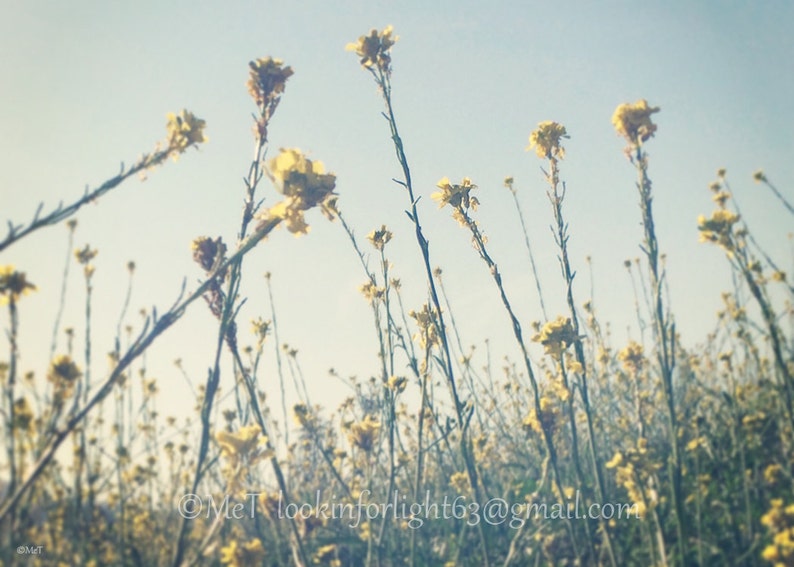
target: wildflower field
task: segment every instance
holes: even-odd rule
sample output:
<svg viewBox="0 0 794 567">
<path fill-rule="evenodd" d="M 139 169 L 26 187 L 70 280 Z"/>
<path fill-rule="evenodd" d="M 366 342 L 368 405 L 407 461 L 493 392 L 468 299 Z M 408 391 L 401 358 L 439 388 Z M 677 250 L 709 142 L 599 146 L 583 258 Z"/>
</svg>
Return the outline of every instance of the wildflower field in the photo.
<svg viewBox="0 0 794 567">
<path fill-rule="evenodd" d="M 565 150 L 576 135 L 561 117 L 538 116 L 527 127 L 523 161 L 497 181 L 434 171 L 435 187 L 417 181 L 410 140 L 421 127 L 411 116 L 413 102 L 400 97 L 400 49 L 410 41 L 388 25 L 349 39 L 347 61 L 363 80 L 343 88 L 368 90 L 370 106 L 358 110 L 378 126 L 392 168 L 371 181 L 374 205 L 348 215 L 345 177 L 309 151 L 280 145 L 284 139 L 311 144 L 311 132 L 285 133 L 278 125 L 298 75 L 288 60 L 265 55 L 235 69 L 251 115 L 251 157 L 222 190 L 239 214 L 214 218 L 225 236 L 204 232 L 202 219 L 156 212 L 134 222 L 165 245 L 171 225 L 189 225 L 195 239 L 177 243 L 190 265 L 182 280 L 157 281 L 157 289 L 137 284 L 147 258 L 103 260 L 103 241 L 86 242 L 80 230 L 115 198 L 135 199 L 137 180 L 164 176 L 177 185 L 183 165 L 207 158 L 214 124 L 196 109 L 168 113 L 162 141 L 80 196 L 63 189 L 61 203 L 44 202 L 31 217 L 11 218 L 0 238 L 0 321 L 4 334 L 0 358 L 0 565 L 535 566 L 794 566 L 794 317 L 791 244 L 794 192 L 770 170 L 733 171 L 718 164 L 700 192 L 712 199 L 701 215 L 681 222 L 692 245 L 720 262 L 718 308 L 682 313 L 672 299 L 671 265 L 657 209 L 666 192 L 653 173 L 666 154 L 653 148 L 664 135 L 665 100 L 625 99 L 598 120 L 611 125 L 610 138 L 588 142 L 611 148 L 623 186 L 613 190 L 635 207 L 624 223 L 635 253 L 619 265 L 600 268 L 599 253 L 569 215 L 581 184 L 568 181 L 567 164 L 586 157 Z M 739 208 L 746 190 L 776 212 L 776 245 L 767 247 Z M 288 256 L 325 239 L 347 263 L 333 259 L 292 270 Z M 57 251 L 59 278 L 40 278 L 25 262 L 43 248 Z M 619 282 L 631 291 L 609 301 L 620 313 L 602 310 L 596 290 Z M 317 329 L 328 347 L 305 351 L 295 328 Z M 465 279 L 444 266 L 451 255 L 469 254 Z M 103 290 L 103 269 L 124 272 L 122 289 Z M 292 305 L 322 305 L 290 324 Z M 333 344 L 366 345 L 359 361 Z M 49 292 L 56 309 L 36 312 L 38 297 Z M 529 190 L 543 196 L 543 208 L 525 206 Z M 263 270 L 261 260 L 278 249 L 282 259 Z M 694 320 L 709 332 L 695 337 L 686 327 Z M 497 240 L 510 233 L 510 261 Z M 323 297 L 306 297 L 318 286 L 325 286 Z"/>
</svg>

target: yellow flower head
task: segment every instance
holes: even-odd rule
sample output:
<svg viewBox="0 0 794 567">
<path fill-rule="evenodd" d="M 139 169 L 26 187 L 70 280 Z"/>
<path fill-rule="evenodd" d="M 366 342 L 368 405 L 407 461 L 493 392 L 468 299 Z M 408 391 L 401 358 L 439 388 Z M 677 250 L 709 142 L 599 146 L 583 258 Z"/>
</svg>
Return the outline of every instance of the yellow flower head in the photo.
<svg viewBox="0 0 794 567">
<path fill-rule="evenodd" d="M 194 261 L 200 265 L 205 272 L 209 273 L 224 260 L 226 254 L 227 248 L 223 242 L 221 237 L 214 239 L 204 236 L 194 239 L 191 245 Z"/>
<path fill-rule="evenodd" d="M 350 426 L 349 439 L 351 443 L 357 446 L 366 452 L 370 452 L 373 448 L 376 439 L 381 428 L 380 422 L 368 414 L 363 421 L 354 423 Z"/>
<path fill-rule="evenodd" d="M 24 432 L 28 433 L 32 431 L 32 427 L 31 427 L 34 417 L 33 411 L 25 397 L 21 397 L 14 401 L 14 432 Z"/>
<path fill-rule="evenodd" d="M 233 539 L 229 544 L 221 549 L 221 564 L 233 567 L 244 567 L 244 566 L 261 564 L 266 556 L 265 549 L 259 539 L 253 539 L 241 546 Z"/>
<path fill-rule="evenodd" d="M 0 295 L 3 303 L 11 301 L 16 302 L 21 296 L 37 289 L 35 285 L 27 281 L 25 273 L 16 271 L 12 265 L 0 266 Z"/>
<path fill-rule="evenodd" d="M 75 256 L 79 263 L 83 265 L 89 264 L 98 254 L 98 250 L 92 250 L 87 243 L 82 249 L 75 249 Z"/>
<path fill-rule="evenodd" d="M 618 358 L 623 364 L 624 368 L 633 373 L 639 372 L 643 367 L 645 359 L 642 345 L 639 344 L 634 341 L 630 341 L 628 345 L 618 353 Z"/>
<path fill-rule="evenodd" d="M 174 159 L 177 159 L 178 154 L 183 153 L 187 148 L 208 141 L 203 131 L 207 123 L 203 120 L 198 118 L 192 113 L 183 109 L 178 115 L 171 113 L 167 113 L 167 125 L 166 123 L 168 149 L 172 151 Z"/>
<path fill-rule="evenodd" d="M 364 68 L 369 69 L 374 67 L 387 74 L 390 73 L 390 63 L 391 61 L 390 50 L 399 38 L 393 35 L 393 28 L 389 24 L 381 33 L 373 28 L 368 36 L 361 36 L 357 42 L 347 44 L 346 50 L 351 51 L 355 51 L 360 58 L 360 63 Z"/>
<path fill-rule="evenodd" d="M 424 349 L 435 345 L 440 345 L 440 337 L 436 323 L 436 313 L 435 309 L 431 309 L 428 304 L 424 304 L 421 311 L 417 312 L 414 310 L 409 311 L 409 316 L 415 320 L 420 331 L 413 336 Z"/>
<path fill-rule="evenodd" d="M 642 142 L 646 141 L 656 132 L 657 126 L 651 122 L 651 114 L 658 112 L 660 107 L 650 107 L 645 99 L 641 99 L 633 104 L 627 103 L 620 104 L 616 109 L 612 117 L 612 123 L 618 133 L 625 138 L 631 146 L 637 146 Z"/>
<path fill-rule="evenodd" d="M 48 380 L 54 384 L 56 389 L 56 395 L 61 399 L 68 397 L 72 392 L 76 382 L 82 373 L 69 355 L 59 355 L 51 362 L 47 376 Z"/>
<path fill-rule="evenodd" d="M 249 456 L 257 448 L 260 432 L 259 425 L 253 424 L 241 428 L 237 432 L 219 431 L 215 437 L 221 449 L 222 454 L 228 458 L 235 459 Z"/>
<path fill-rule="evenodd" d="M 439 208 L 442 208 L 449 203 L 454 209 L 466 209 L 471 208 L 475 210 L 479 204 L 478 200 L 470 195 L 470 191 L 477 188 L 468 177 L 464 177 L 460 184 L 452 184 L 448 177 L 443 177 L 436 185 L 441 190 L 432 194 L 430 197 L 439 202 Z"/>
<path fill-rule="evenodd" d="M 561 140 L 569 137 L 564 126 L 558 123 L 551 121 L 545 121 L 538 124 L 538 128 L 531 133 L 529 137 L 529 146 L 525 149 L 528 151 L 534 149 L 538 157 L 545 159 L 549 159 L 553 158 L 560 159 L 564 158 L 564 149 L 561 145 Z"/>
<path fill-rule="evenodd" d="M 385 290 L 383 287 L 380 287 L 370 281 L 368 281 L 359 286 L 359 290 L 364 296 L 370 304 L 379 299 L 383 297 Z"/>
<path fill-rule="evenodd" d="M 718 244 L 725 248 L 729 248 L 732 244 L 733 226 L 740 220 L 740 216 L 726 209 L 720 208 L 713 212 L 711 218 L 707 218 L 703 215 L 698 216 L 698 229 L 701 234 L 701 241 L 708 242 L 713 242 Z"/>
<path fill-rule="evenodd" d="M 391 375 L 386 384 L 387 388 L 397 393 L 401 393 L 405 390 L 407 383 L 407 379 L 402 376 L 397 376 Z"/>
<path fill-rule="evenodd" d="M 284 220 L 289 231 L 298 235 L 307 233 L 309 228 L 303 216 L 303 212 L 319 205 L 328 218 L 332 218 L 336 210 L 334 189 L 337 176 L 325 172 L 322 162 L 309 160 L 299 149 L 281 149 L 280 154 L 269 162 L 269 168 L 278 189 L 286 198 L 264 213 L 265 218 L 279 218 Z"/>
<path fill-rule="evenodd" d="M 252 325 L 252 333 L 257 337 L 260 347 L 264 342 L 270 331 L 271 323 L 270 321 L 265 321 L 260 317 L 256 319 L 251 321 Z"/>
<path fill-rule="evenodd" d="M 555 402 L 551 397 L 544 395 L 540 398 L 540 412 L 533 408 L 523 421 L 523 425 L 527 428 L 539 434 L 543 432 L 551 435 L 558 429 L 560 415 L 560 411 Z"/>
<path fill-rule="evenodd" d="M 544 347 L 545 352 L 559 359 L 562 352 L 581 338 L 574 331 L 571 320 L 560 315 L 555 321 L 547 322 L 542 328 L 540 332 L 532 338 L 532 341 L 541 343 Z"/>
<path fill-rule="evenodd" d="M 287 79 L 294 74 L 290 66 L 284 66 L 282 60 L 270 57 L 266 57 L 249 62 L 250 71 L 249 74 L 249 79 L 247 83 L 248 91 L 258 106 L 272 101 L 284 92 Z"/>
<path fill-rule="evenodd" d="M 367 238 L 377 250 L 383 250 L 386 244 L 392 239 L 393 235 L 386 227 L 385 225 L 382 225 L 380 229 L 374 230 L 366 236 Z"/>
</svg>

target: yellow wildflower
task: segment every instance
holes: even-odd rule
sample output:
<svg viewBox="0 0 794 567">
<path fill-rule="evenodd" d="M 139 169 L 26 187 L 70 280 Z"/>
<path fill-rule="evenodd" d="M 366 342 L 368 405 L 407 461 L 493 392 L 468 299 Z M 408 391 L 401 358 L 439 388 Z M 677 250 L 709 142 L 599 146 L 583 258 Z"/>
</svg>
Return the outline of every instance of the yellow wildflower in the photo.
<svg viewBox="0 0 794 567">
<path fill-rule="evenodd" d="M 242 546 L 239 546 L 236 540 L 232 540 L 229 544 L 221 549 L 221 564 L 233 567 L 242 567 L 252 565 L 262 564 L 266 554 L 263 545 L 259 539 L 253 539 Z"/>
<path fill-rule="evenodd" d="M 287 197 L 264 213 L 262 217 L 268 219 L 279 218 L 284 220 L 289 231 L 298 235 L 307 233 L 310 228 L 303 217 L 303 212 L 319 205 L 328 218 L 333 218 L 336 209 L 333 191 L 337 180 L 334 174 L 326 173 L 322 162 L 309 160 L 299 149 L 281 149 L 280 154 L 269 162 L 269 167 L 278 190 Z"/>
<path fill-rule="evenodd" d="M 470 191 L 477 188 L 468 177 L 464 177 L 460 184 L 452 184 L 448 177 L 444 177 L 436 184 L 440 191 L 433 193 L 430 197 L 439 202 L 439 208 L 442 208 L 449 203 L 454 209 L 466 209 L 471 208 L 475 210 L 479 204 L 478 200 L 474 197 L 470 197 Z"/>
<path fill-rule="evenodd" d="M 16 432 L 31 432 L 32 428 L 31 427 L 33 421 L 34 415 L 29 403 L 25 397 L 21 397 L 14 401 L 14 417 L 13 430 Z"/>
<path fill-rule="evenodd" d="M 539 333 L 532 338 L 532 342 L 538 342 L 542 344 L 546 353 L 558 358 L 562 352 L 577 341 L 581 339 L 574 331 L 571 319 L 560 316 L 555 321 L 547 322 L 543 327 Z"/>
<path fill-rule="evenodd" d="M 371 304 L 378 299 L 382 298 L 384 294 L 385 289 L 376 285 L 370 281 L 368 281 L 359 286 L 359 290 L 366 299 Z"/>
<path fill-rule="evenodd" d="M 16 271 L 12 265 L 0 266 L 0 296 L 2 296 L 2 302 L 5 303 L 12 301 L 16 302 L 21 296 L 37 289 L 35 285 L 27 281 L 26 274 L 22 272 Z"/>
<path fill-rule="evenodd" d="M 392 238 L 393 234 L 387 229 L 385 225 L 382 225 L 380 229 L 374 230 L 367 235 L 367 238 L 377 250 L 383 250 L 385 246 Z"/>
<path fill-rule="evenodd" d="M 373 28 L 368 36 L 361 36 L 357 42 L 353 43 L 349 43 L 345 46 L 347 51 L 355 51 L 360 58 L 360 63 L 364 68 L 369 69 L 374 67 L 387 74 L 390 72 L 390 63 L 391 61 L 390 50 L 399 38 L 393 35 L 393 29 L 391 25 L 387 25 L 381 33 Z"/>
<path fill-rule="evenodd" d="M 174 160 L 176 160 L 179 154 L 184 152 L 187 148 L 208 141 L 203 131 L 206 125 L 205 121 L 196 117 L 194 114 L 186 110 L 182 110 L 178 115 L 171 113 L 167 113 L 167 125 L 166 123 L 167 135 L 168 149 L 172 151 Z"/>
<path fill-rule="evenodd" d="M 234 433 L 226 431 L 219 431 L 215 436 L 223 455 L 229 458 L 234 459 L 250 455 L 257 446 L 260 430 L 259 425 L 253 424 L 248 426 L 243 427 Z"/>
<path fill-rule="evenodd" d="M 69 355 L 59 355 L 51 363 L 47 376 L 48 380 L 53 383 L 56 389 L 56 396 L 61 400 L 71 395 L 77 380 L 82 374 L 82 373 Z"/>
<path fill-rule="evenodd" d="M 459 495 L 462 495 L 468 493 L 469 487 L 469 479 L 466 473 L 460 472 L 456 472 L 451 475 L 449 486 L 456 490 Z"/>
<path fill-rule="evenodd" d="M 569 137 L 564 126 L 553 121 L 545 121 L 538 124 L 538 128 L 531 133 L 529 137 L 529 146 L 525 149 L 528 151 L 534 149 L 538 157 L 543 158 L 550 158 L 562 159 L 564 156 L 564 149 L 560 143 L 561 139 Z"/>
<path fill-rule="evenodd" d="M 389 389 L 398 393 L 404 392 L 407 384 L 407 379 L 404 377 L 390 376 L 386 384 Z"/>
<path fill-rule="evenodd" d="M 191 246 L 194 261 L 200 265 L 205 272 L 209 273 L 224 260 L 226 254 L 227 248 L 223 242 L 221 237 L 214 239 L 204 236 L 196 238 L 192 241 Z"/>
<path fill-rule="evenodd" d="M 294 74 L 290 66 L 284 66 L 282 59 L 275 59 L 271 57 L 265 57 L 249 62 L 249 79 L 247 83 L 248 91 L 258 106 L 272 101 L 285 90 L 285 84 L 288 78 Z"/>
<path fill-rule="evenodd" d="M 612 117 L 612 122 L 617 132 L 627 140 L 631 146 L 636 146 L 643 142 L 647 141 L 653 135 L 657 127 L 651 120 L 650 115 L 659 111 L 659 107 L 650 107 L 645 99 L 642 99 L 633 104 L 627 103 L 620 104 L 616 109 Z"/>
<path fill-rule="evenodd" d="M 419 333 L 414 334 L 413 338 L 418 341 L 422 348 L 427 348 L 431 346 L 440 344 L 440 337 L 436 323 L 436 312 L 430 308 L 428 304 L 424 304 L 421 311 L 417 312 L 413 310 L 409 311 L 409 316 L 415 320 L 419 329 Z"/>
<path fill-rule="evenodd" d="M 367 415 L 365 419 L 350 426 L 350 431 L 348 436 L 351 443 L 357 446 L 366 452 L 370 452 L 373 448 L 376 439 L 381 428 L 381 423 L 371 416 Z"/>
<path fill-rule="evenodd" d="M 265 321 L 260 317 L 256 319 L 251 321 L 252 325 L 252 333 L 256 336 L 258 340 L 258 344 L 261 346 L 264 342 L 270 331 L 271 321 Z"/>
<path fill-rule="evenodd" d="M 726 209 L 717 209 L 712 214 L 711 218 L 707 219 L 704 215 L 699 215 L 698 220 L 698 229 L 701 233 L 701 241 L 708 241 L 717 243 L 724 247 L 731 246 L 733 225 L 740 221 L 740 216 Z"/>
<path fill-rule="evenodd" d="M 618 353 L 618 358 L 623 364 L 624 368 L 629 371 L 635 373 L 639 372 L 642 368 L 645 360 L 644 355 L 643 346 L 631 340 L 628 345 Z"/>
<path fill-rule="evenodd" d="M 82 249 L 75 249 L 75 256 L 79 263 L 83 265 L 87 265 L 97 256 L 98 252 L 95 248 L 93 251 L 87 243 Z"/>
</svg>

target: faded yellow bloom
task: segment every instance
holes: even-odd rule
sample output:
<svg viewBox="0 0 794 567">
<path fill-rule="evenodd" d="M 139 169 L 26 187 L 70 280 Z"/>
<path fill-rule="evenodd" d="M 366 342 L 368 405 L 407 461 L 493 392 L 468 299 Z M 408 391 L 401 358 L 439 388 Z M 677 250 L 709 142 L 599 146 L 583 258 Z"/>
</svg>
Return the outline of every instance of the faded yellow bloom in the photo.
<svg viewBox="0 0 794 567">
<path fill-rule="evenodd" d="M 281 149 L 280 154 L 269 162 L 269 168 L 278 189 L 286 198 L 262 214 L 261 218 L 268 219 L 278 218 L 284 220 L 288 230 L 297 235 L 308 233 L 309 227 L 304 218 L 304 212 L 319 205 L 328 218 L 332 218 L 336 210 L 334 190 L 336 181 L 335 174 L 325 173 L 322 162 L 309 160 L 299 149 Z"/>
<path fill-rule="evenodd" d="M 529 137 L 529 144 L 526 149 L 528 151 L 534 149 L 538 157 L 545 159 L 562 159 L 564 156 L 564 149 L 560 143 L 563 138 L 569 138 L 566 131 L 565 127 L 560 124 L 553 121 L 545 121 L 538 124 L 538 128 L 531 133 Z"/>
<path fill-rule="evenodd" d="M 255 424 L 242 427 L 237 432 L 231 432 L 223 430 L 216 433 L 215 437 L 220 447 L 222 454 L 229 459 L 236 462 L 246 458 L 259 457 L 263 455 L 254 453 L 260 443 L 259 436 L 261 432 L 259 426 Z M 267 444 L 267 438 L 262 438 L 261 444 Z"/>
<path fill-rule="evenodd" d="M 660 107 L 650 107 L 645 99 L 641 99 L 633 104 L 627 103 L 620 104 L 616 109 L 612 117 L 612 123 L 618 133 L 625 138 L 631 146 L 636 146 L 648 140 L 656 131 L 657 127 L 651 120 L 651 114 L 658 112 Z"/>
<path fill-rule="evenodd" d="M 364 420 L 351 424 L 348 438 L 352 444 L 360 448 L 366 452 L 370 452 L 373 448 L 376 439 L 381 428 L 380 422 L 370 415 L 367 415 Z"/>
<path fill-rule="evenodd" d="M 204 131 L 206 124 L 204 120 L 198 118 L 192 113 L 186 110 L 182 110 L 178 115 L 173 113 L 168 113 L 166 126 L 168 147 L 173 153 L 174 160 L 189 147 L 203 143 L 207 141 Z"/>
<path fill-rule="evenodd" d="M 229 544 L 221 549 L 221 564 L 233 567 L 245 567 L 251 565 L 262 564 L 266 556 L 264 547 L 259 539 L 252 539 L 243 545 L 239 546 L 236 540 L 231 540 Z"/>
<path fill-rule="evenodd" d="M 226 254 L 227 248 L 223 242 L 221 237 L 214 239 L 204 236 L 196 238 L 192 241 L 191 246 L 194 261 L 200 265 L 205 272 L 209 273 L 224 260 Z"/>
<path fill-rule="evenodd" d="M 470 191 L 477 188 L 468 177 L 464 177 L 460 184 L 452 184 L 448 177 L 443 177 L 436 185 L 441 190 L 432 194 L 430 197 L 439 202 L 439 208 L 442 208 L 449 203 L 454 209 L 466 209 L 471 208 L 475 210 L 479 204 L 478 200 L 470 195 Z"/>
<path fill-rule="evenodd" d="M 618 353 L 618 359 L 622 362 L 625 369 L 633 373 L 637 373 L 643 368 L 645 361 L 643 346 L 634 341 L 630 341 L 628 345 Z"/>
<path fill-rule="evenodd" d="M 367 238 L 377 250 L 383 250 L 386 244 L 391 240 L 393 236 L 392 232 L 387 229 L 385 225 L 382 225 L 380 229 L 374 230 L 367 235 Z"/>
<path fill-rule="evenodd" d="M 545 352 L 559 359 L 561 353 L 576 342 L 581 339 L 574 331 L 571 320 L 560 315 L 555 321 L 547 322 L 543 327 L 540 332 L 533 337 L 531 341 L 541 343 L 544 347 Z"/>
<path fill-rule="evenodd" d="M 544 432 L 549 435 L 553 435 L 559 426 L 560 411 L 554 399 L 544 394 L 540 399 L 540 410 L 539 415 L 535 407 L 533 408 L 523 421 L 524 426 L 539 434 Z"/>
<path fill-rule="evenodd" d="M 708 242 L 713 242 L 727 248 L 731 245 L 733 233 L 733 225 L 740 221 L 740 216 L 726 209 L 721 208 L 714 211 L 711 217 L 707 219 L 703 214 L 698 217 L 698 229 L 701 234 L 701 241 Z"/>
<path fill-rule="evenodd" d="M 391 60 L 390 49 L 400 37 L 393 35 L 393 27 L 389 24 L 381 33 L 373 28 L 368 36 L 361 36 L 357 42 L 346 44 L 346 50 L 351 51 L 355 51 L 360 58 L 360 62 L 363 67 L 367 69 L 376 68 L 387 74 L 390 73 L 390 66 Z"/>
<path fill-rule="evenodd" d="M 459 495 L 467 494 L 469 491 L 469 479 L 466 473 L 462 472 L 456 472 L 451 475 L 449 484 L 452 488 L 456 490 Z"/>
<path fill-rule="evenodd" d="M 16 271 L 13 265 L 0 266 L 0 304 L 8 303 L 10 301 L 16 302 L 23 295 L 36 290 L 36 286 L 28 281 L 24 272 Z"/>
<path fill-rule="evenodd" d="M 419 332 L 414 335 L 413 339 L 419 342 L 423 349 L 440 344 L 440 337 L 436 323 L 436 313 L 434 308 L 432 311 L 428 304 L 424 304 L 421 311 L 410 310 L 409 316 L 413 318 L 419 328 Z"/>
<path fill-rule="evenodd" d="M 265 321 L 260 317 L 251 321 L 252 326 L 251 329 L 253 334 L 257 337 L 258 343 L 261 346 L 264 342 L 270 331 L 271 321 Z"/>
<path fill-rule="evenodd" d="M 61 400 L 70 396 L 74 389 L 77 380 L 82 374 L 82 373 L 69 355 L 59 355 L 51 362 L 47 376 L 48 380 L 54 384 L 56 391 L 56 395 Z"/>
<path fill-rule="evenodd" d="M 756 182 L 760 183 L 761 182 L 765 182 L 767 179 L 763 171 L 759 169 L 753 174 L 753 178 Z"/>
<path fill-rule="evenodd" d="M 34 415 L 30 405 L 25 397 L 21 397 L 14 401 L 14 419 L 13 428 L 14 432 L 31 432 Z"/>
<path fill-rule="evenodd" d="M 87 244 L 81 249 L 76 249 L 74 253 L 77 260 L 80 264 L 85 265 L 89 264 L 98 254 L 98 250 L 94 249 L 92 250 L 89 244 Z"/>
<path fill-rule="evenodd" d="M 258 106 L 266 103 L 268 103 L 284 92 L 287 79 L 295 73 L 290 66 L 284 66 L 282 60 L 270 57 L 266 57 L 249 62 L 249 79 L 247 83 L 248 91 Z"/>
<path fill-rule="evenodd" d="M 406 387 L 407 383 L 407 378 L 400 376 L 390 376 L 386 384 L 389 389 L 395 392 L 400 393 L 404 391 Z"/>
<path fill-rule="evenodd" d="M 359 287 L 359 290 L 364 296 L 370 304 L 384 296 L 385 290 L 383 287 L 380 287 L 370 281 L 367 281 Z"/>
</svg>

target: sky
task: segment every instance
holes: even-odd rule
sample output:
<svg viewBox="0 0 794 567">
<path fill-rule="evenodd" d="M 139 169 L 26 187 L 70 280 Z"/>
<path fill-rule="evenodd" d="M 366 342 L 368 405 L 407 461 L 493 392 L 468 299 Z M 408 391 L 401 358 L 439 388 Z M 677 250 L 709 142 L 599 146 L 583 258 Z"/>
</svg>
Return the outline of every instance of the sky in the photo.
<svg viewBox="0 0 794 567">
<path fill-rule="evenodd" d="M 187 108 L 206 121 L 209 143 L 151 172 L 143 183 L 135 178 L 79 213 L 75 245 L 98 247 L 93 303 L 94 374 L 104 373 L 126 292 L 128 260 L 137 263 L 127 323 L 140 328 L 139 308 L 165 310 L 176 298 L 183 282 L 194 290 L 202 275 L 191 259 L 190 242 L 199 235 L 222 236 L 232 246 L 239 221 L 246 173 L 253 153 L 252 113 L 256 110 L 245 89 L 249 60 L 266 56 L 280 57 L 295 70 L 270 128 L 270 157 L 281 147 L 298 147 L 336 174 L 340 208 L 360 239 L 384 223 L 395 233 L 388 254 L 404 286 L 407 308 L 419 308 L 427 294 L 419 252 L 406 215 L 408 196 L 390 180 L 400 175 L 376 86 L 345 45 L 372 29 L 393 25 L 399 40 L 393 50 L 393 98 L 434 266 L 441 267 L 464 345 L 478 345 L 476 365 L 485 364 L 484 340 L 489 339 L 494 360 L 518 354 L 489 273 L 472 248 L 469 236 L 429 198 L 440 177 L 469 177 L 478 185 L 479 219 L 523 325 L 541 318 L 520 226 L 504 177 L 514 176 L 551 317 L 566 312 L 540 159 L 525 150 L 530 132 L 545 119 L 564 123 L 570 135 L 560 173 L 568 188 L 565 208 L 579 305 L 590 297 L 587 257 L 592 257 L 594 299 L 601 318 L 611 323 L 617 348 L 629 336 L 637 338 L 632 291 L 622 261 L 639 256 L 642 233 L 633 170 L 609 121 L 617 104 L 644 98 L 659 108 L 657 136 L 648 143 L 656 222 L 662 252 L 667 254 L 670 301 L 685 346 L 696 349 L 714 327 L 721 292 L 731 288 L 730 271 L 720 250 L 698 242 L 696 216 L 713 211 L 708 185 L 723 166 L 755 239 L 787 270 L 792 270 L 791 219 L 769 192 L 752 181 L 752 173 L 761 167 L 791 201 L 794 195 L 792 75 L 794 5 L 787 2 L 602 2 L 310 2 L 29 2 L 5 0 L 0 37 L 0 220 L 26 223 L 41 202 L 45 211 L 81 196 L 85 186 L 96 187 L 164 138 L 165 114 Z M 295 347 L 313 400 L 332 403 L 348 393 L 342 383 L 327 377 L 328 368 L 364 379 L 379 372 L 370 308 L 356 289 L 366 278 L 340 225 L 311 212 L 311 233 L 299 239 L 280 229 L 246 259 L 240 327 L 245 345 L 251 317 L 271 318 L 263 273 L 271 272 L 281 341 Z M 20 305 L 21 370 L 45 371 L 67 247 L 65 226 L 44 228 L 0 253 L 0 262 L 23 270 L 39 289 Z M 172 362 L 180 357 L 194 384 L 202 382 L 211 363 L 216 326 L 200 301 L 146 355 L 148 374 L 158 377 L 164 411 L 189 413 L 193 405 Z M 63 324 L 83 332 L 84 293 L 78 268 L 72 267 Z M 262 381 L 275 396 L 274 354 L 268 347 Z M 260 195 L 272 204 L 277 194 L 265 182 Z M 228 390 L 231 379 L 228 364 L 221 385 Z M 8 315 L 1 313 L 0 326 L 8 328 Z"/>
</svg>

